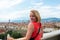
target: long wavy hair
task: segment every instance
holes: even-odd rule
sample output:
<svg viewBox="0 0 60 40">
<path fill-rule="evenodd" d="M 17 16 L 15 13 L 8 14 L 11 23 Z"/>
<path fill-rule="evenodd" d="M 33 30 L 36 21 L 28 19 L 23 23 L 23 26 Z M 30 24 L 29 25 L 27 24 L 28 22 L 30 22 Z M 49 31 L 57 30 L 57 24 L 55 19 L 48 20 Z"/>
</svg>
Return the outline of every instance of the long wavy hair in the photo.
<svg viewBox="0 0 60 40">
<path fill-rule="evenodd" d="M 31 12 L 35 15 L 36 19 L 36 22 L 41 22 L 41 18 L 39 12 L 36 10 L 32 10 L 29 12 Z"/>
</svg>

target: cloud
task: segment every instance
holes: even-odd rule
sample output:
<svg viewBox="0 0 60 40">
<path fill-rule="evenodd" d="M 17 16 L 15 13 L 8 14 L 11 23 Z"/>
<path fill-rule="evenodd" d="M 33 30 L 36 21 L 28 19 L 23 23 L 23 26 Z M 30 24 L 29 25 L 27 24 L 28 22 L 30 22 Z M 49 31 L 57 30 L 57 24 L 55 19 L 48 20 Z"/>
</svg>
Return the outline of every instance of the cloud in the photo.
<svg viewBox="0 0 60 40">
<path fill-rule="evenodd" d="M 59 18 L 60 16 L 59 17 L 60 11 L 57 11 L 60 9 L 57 9 L 52 6 L 48 7 L 49 6 L 42 6 L 40 9 L 41 14 L 42 18 L 44 18 L 55 17 Z"/>
<path fill-rule="evenodd" d="M 34 6 L 30 7 L 30 9 L 35 9 L 39 11 L 42 18 L 44 18 L 55 17 L 60 18 L 59 13 L 60 15 L 60 5 L 56 6 L 58 5 L 55 6 L 43 4 L 45 3 L 42 1 L 38 3 L 31 2 L 33 3 L 30 3 Z"/>
<path fill-rule="evenodd" d="M 28 15 L 29 11 L 30 10 L 21 10 L 17 11 L 4 14 L 0 14 L 0 19 L 7 20 L 11 19 L 12 20 L 16 20 L 14 19 L 21 18 L 19 19 L 27 17 L 29 14 Z"/>
<path fill-rule="evenodd" d="M 30 1 L 31 5 L 36 6 L 40 6 L 44 4 L 43 0 L 38 0 L 34 1 L 36 0 L 32 0 Z"/>
<path fill-rule="evenodd" d="M 4 8 L 8 8 L 12 6 L 20 3 L 20 4 L 25 0 L 0 0 L 0 9 Z"/>
<path fill-rule="evenodd" d="M 43 5 L 43 2 L 37 3 L 33 2 L 32 5 L 39 6 L 39 5 Z"/>
<path fill-rule="evenodd" d="M 57 5 L 55 8 L 59 10 L 60 10 L 60 5 Z"/>
</svg>

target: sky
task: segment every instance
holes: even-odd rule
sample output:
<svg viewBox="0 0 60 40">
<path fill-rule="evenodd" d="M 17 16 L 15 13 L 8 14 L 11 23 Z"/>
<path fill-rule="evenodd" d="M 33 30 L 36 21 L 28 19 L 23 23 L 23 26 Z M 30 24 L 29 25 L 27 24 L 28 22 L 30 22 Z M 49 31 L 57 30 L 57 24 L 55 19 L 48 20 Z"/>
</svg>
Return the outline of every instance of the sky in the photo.
<svg viewBox="0 0 60 40">
<path fill-rule="evenodd" d="M 21 19 L 22 21 L 22 19 L 26 20 L 24 19 L 29 19 L 29 16 L 30 10 L 35 9 L 33 10 L 38 10 L 40 14 L 41 18 L 49 18 L 53 17 L 60 18 L 60 0 L 0 0 L 0 21 L 8 21 L 10 18 L 10 20 Z"/>
</svg>

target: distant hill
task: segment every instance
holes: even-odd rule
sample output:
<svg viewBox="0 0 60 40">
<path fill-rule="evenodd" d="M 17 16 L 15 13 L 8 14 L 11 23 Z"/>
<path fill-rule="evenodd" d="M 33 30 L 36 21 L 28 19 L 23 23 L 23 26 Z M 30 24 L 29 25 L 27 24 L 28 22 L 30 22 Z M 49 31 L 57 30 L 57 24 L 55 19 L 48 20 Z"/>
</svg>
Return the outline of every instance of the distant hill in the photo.
<svg viewBox="0 0 60 40">
<path fill-rule="evenodd" d="M 12 22 L 18 22 L 16 23 L 24 22 L 28 22 L 28 20 L 21 20 L 17 19 L 19 20 L 12 20 Z"/>
<path fill-rule="evenodd" d="M 60 22 L 60 18 L 46 18 L 44 19 L 40 20 L 43 22 Z M 22 22 L 27 22 L 29 21 L 25 19 L 23 20 L 15 19 L 17 20 L 12 20 L 12 22 L 19 22 L 17 23 Z"/>
<path fill-rule="evenodd" d="M 43 22 L 60 22 L 60 18 L 47 18 L 45 19 L 40 20 Z"/>
</svg>

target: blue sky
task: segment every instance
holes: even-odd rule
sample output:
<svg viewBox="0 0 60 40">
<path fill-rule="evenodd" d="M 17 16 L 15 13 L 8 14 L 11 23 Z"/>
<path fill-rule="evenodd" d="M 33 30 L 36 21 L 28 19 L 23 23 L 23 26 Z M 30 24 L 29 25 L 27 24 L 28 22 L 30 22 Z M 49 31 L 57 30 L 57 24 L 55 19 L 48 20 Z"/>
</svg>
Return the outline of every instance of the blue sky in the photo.
<svg viewBox="0 0 60 40">
<path fill-rule="evenodd" d="M 40 13 L 41 18 L 48 18 L 53 17 L 60 18 L 60 0 L 0 0 L 0 21 L 6 21 L 10 19 L 13 20 L 18 19 L 22 19 L 20 20 L 25 19 L 29 19 L 29 14 L 30 10 L 34 9 L 39 11 Z"/>
</svg>

